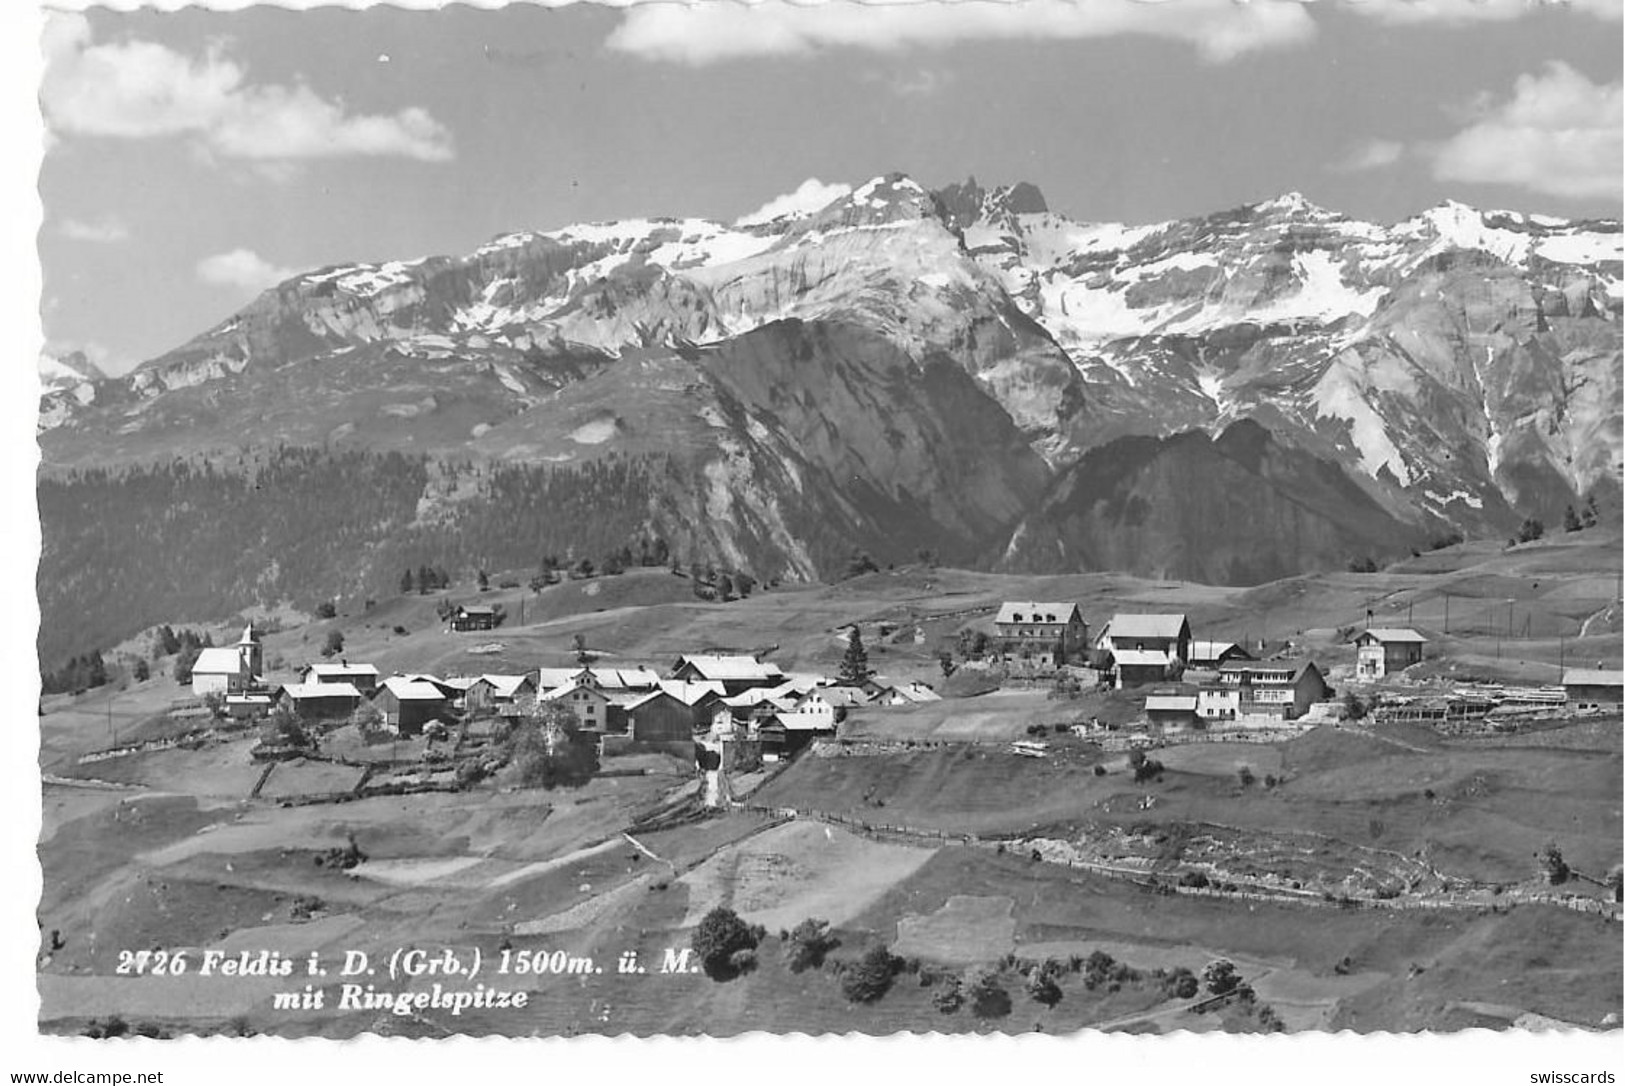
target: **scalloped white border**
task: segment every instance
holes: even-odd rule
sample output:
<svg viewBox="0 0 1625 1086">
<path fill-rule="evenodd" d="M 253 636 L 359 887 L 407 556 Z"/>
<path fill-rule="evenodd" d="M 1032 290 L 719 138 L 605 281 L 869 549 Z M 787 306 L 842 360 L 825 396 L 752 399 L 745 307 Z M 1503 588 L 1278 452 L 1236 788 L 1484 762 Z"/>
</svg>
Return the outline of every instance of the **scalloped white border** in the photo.
<svg viewBox="0 0 1625 1086">
<path fill-rule="evenodd" d="M 10 527 L 0 539 L 0 707 L 0 809 L 6 877 L 0 919 L 0 1084 L 14 1071 L 165 1071 L 165 1083 L 247 1086 L 363 1081 L 397 1083 L 548 1082 L 603 1086 L 624 1081 L 793 1084 L 1035 1081 L 1150 1084 L 1287 1083 L 1323 1086 L 1422 1082 L 1528 1083 L 1532 1073 L 1606 1071 L 1625 1084 L 1625 1034 L 1518 1034 L 1476 1030 L 1442 1036 L 1296 1034 L 1289 1037 L 1073 1035 L 897 1035 L 888 1038 L 749 1035 L 731 1039 L 592 1037 L 515 1041 L 500 1038 L 412 1041 L 367 1037 L 344 1042 L 204 1039 L 110 1042 L 40 1036 L 35 1029 L 38 999 L 34 986 L 40 872 L 33 853 L 41 818 L 37 732 L 30 708 L 38 694 L 33 642 L 38 619 L 33 577 L 40 546 L 34 506 L 36 359 L 42 341 L 37 312 L 41 284 L 34 242 L 42 219 L 36 184 L 44 137 L 36 100 L 42 66 L 38 44 L 44 8 L 172 11 L 194 6 L 225 13 L 255 6 L 250 0 L 66 2 L 38 6 L 14 0 L 0 10 L 0 119 L 7 142 L 1 223 L 5 242 L 3 326 L 11 330 L 0 398 L 0 508 L 8 509 Z M 368 0 L 281 0 L 283 9 L 374 7 Z M 419 11 L 443 7 L 423 0 L 399 0 L 394 6 Z M 869 2 L 1022 2 L 1018 0 L 865 0 Z M 682 0 L 597 0 L 606 7 Z M 464 6 L 487 9 L 509 6 L 496 0 L 467 0 Z M 534 0 L 533 6 L 560 7 L 576 0 Z"/>
</svg>

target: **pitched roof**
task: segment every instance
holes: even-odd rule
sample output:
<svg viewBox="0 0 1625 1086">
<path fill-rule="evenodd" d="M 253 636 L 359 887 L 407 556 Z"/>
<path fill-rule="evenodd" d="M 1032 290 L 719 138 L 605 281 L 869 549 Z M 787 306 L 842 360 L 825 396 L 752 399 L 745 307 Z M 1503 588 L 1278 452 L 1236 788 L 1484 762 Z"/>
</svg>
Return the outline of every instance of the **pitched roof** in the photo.
<svg viewBox="0 0 1625 1086">
<path fill-rule="evenodd" d="M 631 668 L 591 668 L 592 673 L 601 687 L 610 688 L 637 689 L 655 689 L 661 680 L 659 674 L 652 669 L 641 667 Z"/>
<path fill-rule="evenodd" d="M 1147 711 L 1195 711 L 1197 703 L 1197 695 L 1171 694 L 1153 694 L 1146 697 L 1144 706 Z"/>
<path fill-rule="evenodd" d="M 723 702 L 732 707 L 753 707 L 763 702 L 769 702 L 789 709 L 793 695 L 788 695 L 774 688 L 757 687 L 740 692 L 740 694 L 724 698 Z"/>
<path fill-rule="evenodd" d="M 910 702 L 921 703 L 941 700 L 940 696 L 928 686 L 920 682 L 894 683 L 882 679 L 876 680 L 880 687 L 877 696 L 882 697 L 894 692 Z"/>
<path fill-rule="evenodd" d="M 342 682 L 330 682 L 328 683 L 300 683 L 286 684 L 281 688 L 284 694 L 297 700 L 308 699 L 322 699 L 344 697 L 359 700 L 362 696 L 353 684 Z"/>
<path fill-rule="evenodd" d="M 1239 651 L 1246 655 L 1245 650 L 1232 641 L 1192 640 L 1190 647 L 1190 661 L 1195 662 L 1216 661 L 1227 652 L 1234 651 Z"/>
<path fill-rule="evenodd" d="M 788 731 L 810 731 L 831 730 L 832 726 L 828 718 L 820 714 L 787 711 L 776 714 L 770 723 L 779 725 Z"/>
<path fill-rule="evenodd" d="M 692 707 L 710 694 L 720 698 L 726 695 L 726 689 L 721 683 L 706 681 L 686 681 L 665 679 L 659 681 L 658 692 L 664 692 Z"/>
<path fill-rule="evenodd" d="M 410 676 L 395 676 L 383 681 L 382 686 L 399 700 L 445 700 L 445 694 L 438 686 L 420 677 Z"/>
<path fill-rule="evenodd" d="M 1584 669 L 1573 668 L 1565 670 L 1561 685 L 1625 686 L 1625 671 L 1616 670 Z"/>
<path fill-rule="evenodd" d="M 717 681 L 731 681 L 770 680 L 780 677 L 782 673 L 777 665 L 761 662 L 750 656 L 742 655 L 686 655 L 679 658 L 675 669 L 688 665 L 693 667 L 703 679 Z"/>
<path fill-rule="evenodd" d="M 306 669 L 306 674 L 313 674 L 324 678 L 328 677 L 355 676 L 369 676 L 377 677 L 379 673 L 375 665 L 369 664 L 360 664 L 352 665 L 345 663 L 316 663 L 309 665 Z"/>
<path fill-rule="evenodd" d="M 1188 627 L 1187 616 L 1181 613 L 1116 613 L 1101 636 L 1105 638 L 1176 638 Z"/>
<path fill-rule="evenodd" d="M 802 696 L 802 704 L 814 698 L 819 698 L 829 705 L 837 707 L 846 707 L 865 704 L 869 701 L 869 697 L 863 689 L 855 687 L 836 686 L 815 688 Z"/>
<path fill-rule="evenodd" d="M 1289 673 L 1291 681 L 1295 682 L 1311 667 L 1319 668 L 1311 659 L 1292 659 L 1268 661 L 1229 661 L 1221 665 L 1219 669 L 1220 673 L 1237 673 L 1266 674 L 1284 672 Z"/>
<path fill-rule="evenodd" d="M 244 669 L 239 651 L 236 647 L 211 647 L 202 649 L 192 667 L 192 674 L 238 674 Z"/>
<path fill-rule="evenodd" d="M 1166 667 L 1169 663 L 1169 655 L 1161 650 L 1139 650 L 1123 649 L 1113 651 L 1113 658 L 1118 665 L 1139 666 L 1157 666 Z"/>
<path fill-rule="evenodd" d="M 1362 633 L 1357 640 L 1369 637 L 1383 643 L 1426 643 L 1427 639 L 1414 630 L 1401 628 L 1369 628 Z"/>
<path fill-rule="evenodd" d="M 568 684 L 583 672 L 586 668 L 579 666 L 560 668 L 537 668 L 537 680 L 539 689 L 546 691 L 554 689 Z"/>
<path fill-rule="evenodd" d="M 494 615 L 495 611 L 494 607 L 489 605 L 463 605 L 458 608 L 459 613 L 466 615 L 479 615 L 483 616 Z"/>
<path fill-rule="evenodd" d="M 525 684 L 529 680 L 529 675 L 483 674 L 473 682 L 485 682 L 493 688 L 493 693 L 499 697 L 513 697 Z"/>
<path fill-rule="evenodd" d="M 540 700 L 549 701 L 559 700 L 579 690 L 585 690 L 607 698 L 608 694 L 598 687 L 577 681 L 572 681 L 562 686 L 557 687 L 542 694 Z"/>
<path fill-rule="evenodd" d="M 1007 601 L 1001 604 L 995 623 L 1069 623 L 1075 615 L 1081 620 L 1078 604 L 1071 602 Z"/>
</svg>

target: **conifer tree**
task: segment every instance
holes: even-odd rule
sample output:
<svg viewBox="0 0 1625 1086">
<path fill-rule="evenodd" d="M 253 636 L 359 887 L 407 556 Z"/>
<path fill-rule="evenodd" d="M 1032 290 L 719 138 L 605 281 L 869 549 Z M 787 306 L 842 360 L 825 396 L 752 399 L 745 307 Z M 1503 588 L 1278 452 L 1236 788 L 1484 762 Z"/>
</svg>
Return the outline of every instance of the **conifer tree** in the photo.
<svg viewBox="0 0 1625 1086">
<path fill-rule="evenodd" d="M 841 686 L 860 686 L 873 674 L 868 667 L 867 653 L 858 628 L 854 626 L 851 630 L 846 649 L 841 662 L 839 676 Z"/>
</svg>

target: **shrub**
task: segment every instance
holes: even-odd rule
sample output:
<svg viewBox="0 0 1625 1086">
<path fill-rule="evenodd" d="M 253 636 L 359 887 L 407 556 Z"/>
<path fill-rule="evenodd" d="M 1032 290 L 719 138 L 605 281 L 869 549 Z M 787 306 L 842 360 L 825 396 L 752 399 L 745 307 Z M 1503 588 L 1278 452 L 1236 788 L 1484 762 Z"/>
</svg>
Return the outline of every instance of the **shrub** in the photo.
<svg viewBox="0 0 1625 1086">
<path fill-rule="evenodd" d="M 1104 765 L 1098 763 L 1093 766 L 1093 774 L 1096 776 L 1106 776 L 1107 771 Z"/>
<path fill-rule="evenodd" d="M 1202 976 L 1209 992 L 1214 995 L 1223 995 L 1236 991 L 1240 985 L 1241 979 L 1233 963 L 1226 959 L 1218 959 L 1205 966 Z"/>
<path fill-rule="evenodd" d="M 1239 783 L 1242 788 L 1247 788 L 1254 784 L 1256 779 L 1250 767 L 1243 765 L 1238 770 L 1237 774 Z"/>
<path fill-rule="evenodd" d="M 984 969 L 976 972 L 965 985 L 972 1012 L 977 1018 L 996 1018 L 1008 1015 L 1012 1007 L 1010 996 L 994 973 Z"/>
<path fill-rule="evenodd" d="M 1171 997 L 1188 1000 L 1196 997 L 1201 989 L 1197 978 L 1188 968 L 1178 967 L 1163 978 L 1164 991 Z"/>
<path fill-rule="evenodd" d="M 334 602 L 330 600 L 318 604 L 315 610 L 315 617 L 323 620 L 332 619 L 337 616 L 336 606 Z"/>
<path fill-rule="evenodd" d="M 842 969 L 840 976 L 840 986 L 842 993 L 849 1001 L 857 1003 L 872 1003 L 882 998 L 889 989 L 901 962 L 883 946 L 874 946 L 855 962 L 849 963 Z"/>
<path fill-rule="evenodd" d="M 1203 888 L 1207 886 L 1209 881 L 1205 873 L 1195 870 L 1183 872 L 1179 880 L 1179 884 L 1186 887 Z"/>
<path fill-rule="evenodd" d="M 1555 842 L 1548 842 L 1537 855 L 1540 873 L 1547 883 L 1554 886 L 1561 885 L 1569 880 L 1572 873 Z"/>
<path fill-rule="evenodd" d="M 798 973 L 808 968 L 820 968 L 829 952 L 840 945 L 839 940 L 830 934 L 828 922 L 820 919 L 810 918 L 801 922 L 792 930 L 780 936 L 785 943 L 784 958 L 787 967 L 793 972 Z"/>
<path fill-rule="evenodd" d="M 1052 1007 L 1061 1000 L 1063 993 L 1054 976 L 1048 968 L 1035 968 L 1028 975 L 1026 987 L 1028 995 L 1037 1002 L 1046 1007 Z"/>
<path fill-rule="evenodd" d="M 1539 518 L 1531 517 L 1525 520 L 1520 527 L 1516 539 L 1519 544 L 1539 540 L 1544 534 L 1544 524 Z"/>
<path fill-rule="evenodd" d="M 345 641 L 343 633 L 338 630 L 329 630 L 321 654 L 325 657 L 331 657 L 344 651 Z"/>
<path fill-rule="evenodd" d="M 957 1012 L 965 1001 L 964 987 L 959 978 L 951 975 L 933 994 L 932 1003 L 939 1013 L 950 1014 Z"/>
<path fill-rule="evenodd" d="M 1375 573 L 1379 568 L 1378 564 L 1372 556 L 1367 555 L 1350 560 L 1348 564 L 1348 571 L 1356 573 Z"/>
<path fill-rule="evenodd" d="M 759 942 L 759 935 L 732 910 L 719 905 L 707 913 L 693 932 L 690 945 L 699 959 L 706 974 L 715 980 L 727 980 L 739 974 L 735 964 L 735 955 L 741 951 L 754 951 Z"/>
</svg>

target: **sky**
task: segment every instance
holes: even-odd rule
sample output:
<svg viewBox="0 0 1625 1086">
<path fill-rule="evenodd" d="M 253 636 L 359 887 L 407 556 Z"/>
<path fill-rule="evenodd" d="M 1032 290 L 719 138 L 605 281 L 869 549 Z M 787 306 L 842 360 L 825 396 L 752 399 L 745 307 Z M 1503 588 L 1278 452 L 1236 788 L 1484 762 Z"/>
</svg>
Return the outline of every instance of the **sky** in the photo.
<svg viewBox="0 0 1625 1086">
<path fill-rule="evenodd" d="M 282 278 L 327 264 L 467 253 L 498 233 L 625 217 L 684 214 L 727 221 L 832 198 L 874 176 L 900 169 L 929 187 L 964 179 L 1038 185 L 1052 209 L 1084 221 L 1148 222 L 1207 213 L 1297 190 L 1319 205 L 1378 222 L 1398 221 L 1444 200 L 1565 216 L 1621 216 L 1622 0 L 1319 0 L 1116 0 L 794 5 L 764 2 L 427 10 L 59 11 L 46 20 L 40 104 L 47 132 L 40 171 L 42 320 L 48 352 L 80 350 L 110 373 L 123 372 L 215 325 Z"/>
</svg>

